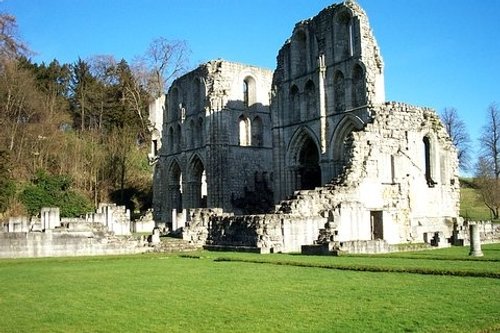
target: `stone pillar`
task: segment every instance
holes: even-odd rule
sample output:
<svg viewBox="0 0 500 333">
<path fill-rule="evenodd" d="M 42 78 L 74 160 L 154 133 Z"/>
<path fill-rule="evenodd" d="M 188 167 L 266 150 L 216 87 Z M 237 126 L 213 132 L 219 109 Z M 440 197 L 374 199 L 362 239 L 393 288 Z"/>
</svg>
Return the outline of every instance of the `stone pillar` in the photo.
<svg viewBox="0 0 500 333">
<path fill-rule="evenodd" d="M 478 257 L 482 257 L 483 255 L 481 248 L 480 234 L 479 231 L 478 225 L 475 223 L 469 225 L 470 231 L 470 250 L 469 255 L 472 256 Z"/>
<path fill-rule="evenodd" d="M 319 70 L 319 82 L 318 86 L 319 90 L 319 98 L 320 120 L 320 138 L 321 154 L 325 154 L 327 149 L 327 139 L 328 135 L 327 130 L 326 109 L 325 88 L 326 67 L 324 54 L 321 54 L 318 60 Z"/>
<path fill-rule="evenodd" d="M 41 209 L 41 219 L 42 229 L 45 230 L 51 230 L 55 228 L 60 225 L 60 212 L 59 208 L 49 208 L 45 207 Z"/>
<path fill-rule="evenodd" d="M 172 209 L 172 214 L 171 218 L 172 224 L 172 231 L 175 231 L 177 228 L 177 223 L 178 225 L 177 218 L 177 209 L 173 208 L 175 209 Z"/>
</svg>

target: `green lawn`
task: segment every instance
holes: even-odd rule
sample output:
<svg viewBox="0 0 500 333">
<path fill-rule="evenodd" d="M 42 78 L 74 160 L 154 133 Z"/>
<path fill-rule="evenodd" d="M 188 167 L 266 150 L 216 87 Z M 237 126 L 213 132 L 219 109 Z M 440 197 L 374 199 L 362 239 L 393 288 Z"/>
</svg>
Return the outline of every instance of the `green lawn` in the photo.
<svg viewBox="0 0 500 333">
<path fill-rule="evenodd" d="M 294 255 L 266 255 L 202 252 L 196 253 L 192 258 L 175 255 L 151 255 L 107 257 L 0 260 L 0 332 L 480 332 L 492 332 L 500 330 L 500 279 L 494 278 L 415 274 L 395 272 L 368 272 L 332 269 L 336 265 L 349 265 L 353 267 L 386 267 L 404 269 L 420 267 L 430 270 L 445 268 L 448 272 L 470 271 L 500 274 L 500 245 L 482 246 L 486 257 L 472 261 L 466 248 L 460 248 L 380 256 L 326 257 L 310 257 Z M 216 261 L 222 257 L 235 261 Z M 266 261 L 266 263 L 254 263 L 241 261 Z"/>
</svg>

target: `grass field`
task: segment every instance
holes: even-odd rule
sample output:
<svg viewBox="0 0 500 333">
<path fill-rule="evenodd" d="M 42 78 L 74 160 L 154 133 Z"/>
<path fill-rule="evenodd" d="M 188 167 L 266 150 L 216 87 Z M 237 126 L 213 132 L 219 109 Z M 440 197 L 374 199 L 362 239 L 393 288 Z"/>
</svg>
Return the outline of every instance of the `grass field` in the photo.
<svg viewBox="0 0 500 333">
<path fill-rule="evenodd" d="M 468 247 L 412 253 L 403 253 L 380 256 L 310 257 L 295 255 L 265 255 L 201 252 L 187 256 L 171 255 L 149 255 L 108 257 L 0 260 L 0 332 L 495 332 L 500 330 L 500 279 L 494 276 L 500 276 L 500 245 L 482 246 L 486 257 L 472 260 L 468 255 Z M 434 272 L 440 275 L 400 272 L 411 271 L 416 267 L 426 272 Z M 490 277 L 476 277 L 464 276 L 463 272 L 469 272 Z M 379 268 L 387 268 L 388 271 L 373 272 Z M 357 267 L 365 271 L 352 271 Z"/>
<path fill-rule="evenodd" d="M 472 220 L 491 220 L 491 214 L 489 210 L 482 200 L 481 195 L 478 190 L 470 187 L 462 187 L 460 192 L 461 196 L 460 201 L 460 216 Z"/>
</svg>

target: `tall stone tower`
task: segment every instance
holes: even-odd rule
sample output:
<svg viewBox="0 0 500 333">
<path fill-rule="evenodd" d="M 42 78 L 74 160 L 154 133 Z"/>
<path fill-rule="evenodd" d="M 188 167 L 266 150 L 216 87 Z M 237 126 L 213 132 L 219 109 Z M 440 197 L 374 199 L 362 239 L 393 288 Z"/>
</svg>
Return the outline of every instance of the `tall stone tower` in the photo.
<svg viewBox="0 0 500 333">
<path fill-rule="evenodd" d="M 273 80 L 273 97 L 272 104 L 274 176 L 276 180 L 274 190 L 277 201 L 291 194 L 296 190 L 313 188 L 331 180 L 341 172 L 345 164 L 345 143 L 350 133 L 354 130 L 363 128 L 370 117 L 370 106 L 384 102 L 385 98 L 384 89 L 383 63 L 378 46 L 370 28 L 365 12 L 354 1 L 329 6 L 313 18 L 296 23 L 290 38 L 279 51 L 276 69 Z"/>
</svg>

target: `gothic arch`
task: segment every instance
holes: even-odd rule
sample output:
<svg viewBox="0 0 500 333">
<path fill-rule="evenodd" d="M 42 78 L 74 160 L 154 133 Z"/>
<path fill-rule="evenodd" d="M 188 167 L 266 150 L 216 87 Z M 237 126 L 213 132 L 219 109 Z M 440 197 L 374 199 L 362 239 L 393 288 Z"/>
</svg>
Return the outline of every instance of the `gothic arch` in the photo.
<svg viewBox="0 0 500 333">
<path fill-rule="evenodd" d="M 338 124 L 335 129 L 333 133 L 332 138 L 330 142 L 330 147 L 332 147 L 332 157 L 334 176 L 337 176 L 341 174 L 348 161 L 348 154 L 351 147 L 351 138 L 350 137 L 352 132 L 360 130 L 365 126 L 365 123 L 358 117 L 350 115 L 346 115 Z"/>
<path fill-rule="evenodd" d="M 191 208 L 199 208 L 206 207 L 207 197 L 207 190 L 206 173 L 204 164 L 202 160 L 198 154 L 193 154 L 188 164 L 188 174 L 186 188 L 186 194 L 187 198 L 186 207 Z"/>
<path fill-rule="evenodd" d="M 349 10 L 345 9 L 337 13 L 334 19 L 334 57 L 335 61 L 340 61 L 345 59 L 353 55 L 353 39 L 352 18 L 352 14 Z"/>
<path fill-rule="evenodd" d="M 251 144 L 251 125 L 250 120 L 247 116 L 242 114 L 238 119 L 239 141 L 239 145 L 242 146 L 250 146 Z"/>
<path fill-rule="evenodd" d="M 292 76 L 295 77 L 305 74 L 307 70 L 307 40 L 308 40 L 306 32 L 302 29 L 298 29 L 298 30 L 294 32 L 291 43 L 291 54 L 292 52 L 291 60 Z"/>
<path fill-rule="evenodd" d="M 290 175 L 291 186 L 293 190 L 312 189 L 318 186 L 321 186 L 321 169 L 319 164 L 320 160 L 320 151 L 317 138 L 310 129 L 304 127 L 297 130 L 292 137 L 288 146 L 286 159 Z"/>
<path fill-rule="evenodd" d="M 244 106 L 246 107 L 250 107 L 253 105 L 257 102 L 257 86 L 256 81 L 254 77 L 250 75 L 247 75 L 243 81 L 243 98 Z"/>
<path fill-rule="evenodd" d="M 169 208 L 171 209 L 175 209 L 179 212 L 182 208 L 182 181 L 183 183 L 182 176 L 182 172 L 180 167 L 178 161 L 174 159 L 170 164 L 167 170 L 167 188 Z"/>
</svg>

